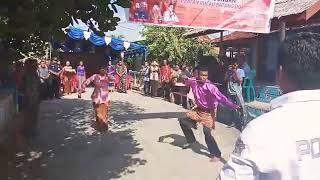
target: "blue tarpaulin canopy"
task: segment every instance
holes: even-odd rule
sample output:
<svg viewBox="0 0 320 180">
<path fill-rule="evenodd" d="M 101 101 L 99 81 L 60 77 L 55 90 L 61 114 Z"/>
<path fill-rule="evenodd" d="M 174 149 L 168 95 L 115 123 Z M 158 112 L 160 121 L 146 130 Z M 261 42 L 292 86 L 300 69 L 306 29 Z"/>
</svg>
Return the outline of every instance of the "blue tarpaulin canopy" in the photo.
<svg viewBox="0 0 320 180">
<path fill-rule="evenodd" d="M 72 18 L 72 23 L 67 27 L 62 29 L 68 37 L 65 43 L 61 44 L 61 43 L 54 42 L 54 48 L 60 49 L 64 52 L 68 52 L 79 53 L 85 51 L 89 51 L 95 46 L 101 47 L 106 46 L 110 47 L 113 50 L 119 52 L 123 52 L 125 57 L 146 56 L 147 50 L 146 46 L 141 45 L 136 43 L 127 42 L 120 39 L 115 38 L 104 35 L 105 36 L 100 36 L 96 34 L 88 27 L 86 23 L 82 22 L 82 20 L 78 19 L 76 20 Z M 81 47 L 76 45 L 77 41 L 81 41 L 86 40 L 92 44 L 91 48 L 87 43 L 82 43 Z M 99 31 L 98 24 L 96 24 L 95 29 Z M 111 56 L 109 55 L 105 54 L 107 56 Z"/>
<path fill-rule="evenodd" d="M 146 46 L 140 45 L 141 44 L 127 42 L 122 40 L 111 37 L 105 36 L 102 37 L 97 35 L 93 32 L 89 30 L 90 31 L 86 31 L 78 28 L 73 27 L 70 27 L 68 32 L 67 33 L 68 37 L 74 40 L 83 40 L 85 39 L 89 41 L 93 44 L 97 46 L 110 46 L 113 50 L 120 51 L 129 51 L 126 53 L 130 53 L 130 51 L 134 51 L 145 52 L 146 50 Z"/>
</svg>

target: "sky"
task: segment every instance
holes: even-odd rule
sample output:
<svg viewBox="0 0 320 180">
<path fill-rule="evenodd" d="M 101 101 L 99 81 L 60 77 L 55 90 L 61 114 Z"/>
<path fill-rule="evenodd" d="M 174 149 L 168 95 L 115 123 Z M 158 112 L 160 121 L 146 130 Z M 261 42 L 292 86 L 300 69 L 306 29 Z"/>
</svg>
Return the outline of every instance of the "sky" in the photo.
<svg viewBox="0 0 320 180">
<path fill-rule="evenodd" d="M 141 35 L 140 33 L 142 30 L 144 26 L 140 24 L 128 23 L 127 20 L 126 16 L 127 16 L 126 12 L 127 10 L 121 7 L 117 6 L 118 13 L 115 14 L 115 16 L 120 18 L 121 20 L 118 24 L 115 31 L 104 32 L 108 36 L 114 35 L 116 36 L 120 35 L 124 36 L 124 39 L 123 40 L 131 42 L 139 41 L 144 39 Z M 78 23 L 76 23 L 74 22 L 72 26 L 83 30 L 88 30 L 88 26 L 85 23 L 78 19 Z M 99 30 L 99 26 L 97 24 L 96 28 Z"/>
<path fill-rule="evenodd" d="M 130 23 L 122 22 L 124 23 L 119 23 L 119 25 L 117 26 L 115 31 L 107 32 L 106 35 L 122 35 L 126 41 L 133 42 L 145 39 L 141 36 L 140 32 L 142 31 L 143 27 L 142 25 Z"/>
</svg>

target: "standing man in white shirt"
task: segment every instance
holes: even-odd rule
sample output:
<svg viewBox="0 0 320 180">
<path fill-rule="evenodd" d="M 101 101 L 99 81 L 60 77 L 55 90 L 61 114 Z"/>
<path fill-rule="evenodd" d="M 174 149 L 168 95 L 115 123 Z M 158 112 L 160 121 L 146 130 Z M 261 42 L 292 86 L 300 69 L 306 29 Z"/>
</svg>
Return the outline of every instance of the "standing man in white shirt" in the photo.
<svg viewBox="0 0 320 180">
<path fill-rule="evenodd" d="M 237 141 L 235 149 L 228 162 L 222 170 L 218 178 L 220 180 L 320 180 L 320 123 L 319 119 L 320 95 L 320 34 L 310 33 L 299 33 L 288 39 L 282 45 L 279 52 L 279 59 L 277 77 L 277 83 L 286 94 L 273 100 L 271 104 L 272 111 L 261 116 L 249 123 Z"/>
<path fill-rule="evenodd" d="M 241 54 L 239 55 L 238 55 L 237 59 L 238 59 L 240 70 L 241 68 L 244 72 L 245 76 L 245 78 L 249 78 L 250 72 L 251 74 L 251 69 L 246 60 L 246 56 L 242 54 Z"/>
<path fill-rule="evenodd" d="M 239 65 L 237 61 L 234 61 L 229 67 L 228 71 L 226 72 L 225 79 L 228 83 L 228 95 L 231 100 L 236 104 L 243 107 L 244 106 L 244 102 L 242 94 L 242 84 L 244 80 L 245 76 L 245 73 L 243 69 L 239 68 Z M 242 127 L 244 123 L 241 118 L 239 113 L 235 111 L 233 111 L 232 114 L 232 124 L 228 127 L 235 127 L 240 130 L 242 130 Z"/>
<path fill-rule="evenodd" d="M 144 85 L 143 90 L 144 88 L 144 93 L 146 96 L 150 95 L 150 67 L 148 62 L 146 61 L 144 66 L 141 71 L 143 78 Z"/>
</svg>

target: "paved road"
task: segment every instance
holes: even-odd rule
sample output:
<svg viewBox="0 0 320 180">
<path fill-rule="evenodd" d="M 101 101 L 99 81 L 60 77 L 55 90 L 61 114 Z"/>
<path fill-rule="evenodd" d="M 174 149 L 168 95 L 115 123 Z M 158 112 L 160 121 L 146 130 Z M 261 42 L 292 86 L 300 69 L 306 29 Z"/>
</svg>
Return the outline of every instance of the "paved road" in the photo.
<svg viewBox="0 0 320 180">
<path fill-rule="evenodd" d="M 92 111 L 89 91 L 85 94 L 83 99 L 77 99 L 75 95 L 71 95 L 58 100 L 43 102 L 39 117 L 39 132 L 37 138 L 31 142 L 27 149 L 22 152 L 16 152 L 14 157 L 9 161 L 9 179 L 17 180 L 21 179 L 40 180 L 107 180 L 111 179 L 132 180 L 211 180 L 216 177 L 223 164 L 209 162 L 208 153 L 201 128 L 194 132 L 199 142 L 196 148 L 184 150 L 180 149 L 185 141 L 177 121 L 178 117 L 184 116 L 185 110 L 179 106 L 162 100 L 143 96 L 138 93 L 130 92 L 126 94 L 112 93 L 110 112 L 110 119 L 115 122 L 111 127 L 110 132 L 101 134 L 96 132 L 94 128 L 94 116 Z M 228 128 L 222 124 L 218 123 L 214 135 L 223 153 L 223 157 L 227 160 L 232 148 L 238 134 L 236 130 Z"/>
</svg>

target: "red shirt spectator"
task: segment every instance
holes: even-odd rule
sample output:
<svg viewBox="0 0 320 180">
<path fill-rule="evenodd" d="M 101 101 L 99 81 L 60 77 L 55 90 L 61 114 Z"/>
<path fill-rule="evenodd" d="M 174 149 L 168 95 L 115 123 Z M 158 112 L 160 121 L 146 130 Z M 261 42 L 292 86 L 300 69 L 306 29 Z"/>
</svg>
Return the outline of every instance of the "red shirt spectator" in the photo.
<svg viewBox="0 0 320 180">
<path fill-rule="evenodd" d="M 171 67 L 168 65 L 166 59 L 163 63 L 165 64 L 160 68 L 160 81 L 163 82 L 169 82 L 171 79 Z"/>
</svg>

